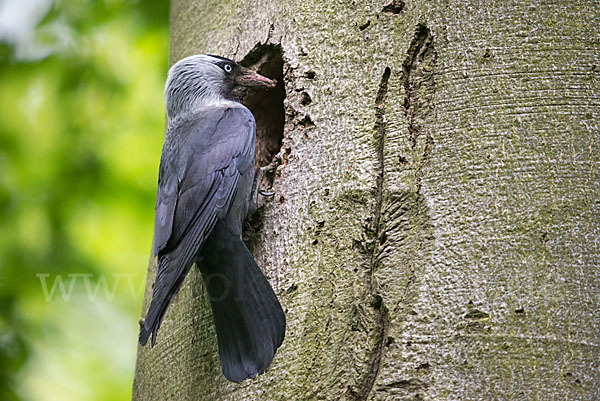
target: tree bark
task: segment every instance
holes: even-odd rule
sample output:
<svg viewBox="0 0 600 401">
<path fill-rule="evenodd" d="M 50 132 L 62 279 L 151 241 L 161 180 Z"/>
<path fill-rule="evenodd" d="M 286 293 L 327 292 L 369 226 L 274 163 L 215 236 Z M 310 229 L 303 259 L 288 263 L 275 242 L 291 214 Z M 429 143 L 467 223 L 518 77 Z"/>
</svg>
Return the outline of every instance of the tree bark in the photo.
<svg viewBox="0 0 600 401">
<path fill-rule="evenodd" d="M 287 335 L 268 372 L 254 380 L 231 384 L 222 376 L 211 313 L 198 270 L 193 269 L 166 315 L 155 348 L 139 347 L 133 400 L 555 400 L 600 400 L 600 178 L 600 29 L 600 9 L 594 1 L 556 1 L 551 3 L 399 0 L 372 2 L 172 0 L 171 62 L 195 53 L 218 54 L 240 60 L 259 44 L 281 45 L 284 65 L 285 125 L 282 147 L 275 159 L 274 199 L 266 201 L 260 212 L 261 224 L 253 236 L 253 253 L 274 288 L 287 314 Z M 155 267 L 151 260 L 144 309 L 148 307 Z"/>
</svg>

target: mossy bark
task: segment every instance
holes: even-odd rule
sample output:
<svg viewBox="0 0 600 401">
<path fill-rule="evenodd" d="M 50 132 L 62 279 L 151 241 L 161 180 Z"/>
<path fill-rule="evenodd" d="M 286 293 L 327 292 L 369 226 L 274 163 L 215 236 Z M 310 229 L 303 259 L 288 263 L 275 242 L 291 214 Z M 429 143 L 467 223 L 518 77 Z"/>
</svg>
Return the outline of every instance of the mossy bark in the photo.
<svg viewBox="0 0 600 401">
<path fill-rule="evenodd" d="M 539 5 L 525 2 L 433 1 L 326 2 L 314 1 L 208 1 L 172 0 L 172 60 L 204 52 L 242 59 L 257 43 L 281 44 L 284 59 L 286 125 L 273 187 L 277 195 L 260 209 L 262 225 L 253 241 L 253 254 L 272 284 L 287 313 L 287 336 L 267 374 L 240 384 L 228 383 L 221 374 L 213 323 L 199 272 L 193 268 L 167 314 L 154 349 L 139 348 L 133 400 L 501 400 L 592 400 L 600 398 L 600 29 L 600 9 L 594 1 L 556 1 Z M 148 305 L 155 267 L 151 261 L 144 310 Z"/>
</svg>

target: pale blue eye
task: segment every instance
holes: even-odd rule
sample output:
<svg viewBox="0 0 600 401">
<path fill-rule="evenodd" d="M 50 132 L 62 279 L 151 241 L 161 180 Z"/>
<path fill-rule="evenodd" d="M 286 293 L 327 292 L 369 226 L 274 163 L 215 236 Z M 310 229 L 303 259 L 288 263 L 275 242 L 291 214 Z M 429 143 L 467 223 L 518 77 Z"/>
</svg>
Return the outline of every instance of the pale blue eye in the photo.
<svg viewBox="0 0 600 401">
<path fill-rule="evenodd" d="M 229 64 L 225 64 L 224 69 L 224 70 L 228 73 L 232 72 L 232 66 Z"/>
</svg>

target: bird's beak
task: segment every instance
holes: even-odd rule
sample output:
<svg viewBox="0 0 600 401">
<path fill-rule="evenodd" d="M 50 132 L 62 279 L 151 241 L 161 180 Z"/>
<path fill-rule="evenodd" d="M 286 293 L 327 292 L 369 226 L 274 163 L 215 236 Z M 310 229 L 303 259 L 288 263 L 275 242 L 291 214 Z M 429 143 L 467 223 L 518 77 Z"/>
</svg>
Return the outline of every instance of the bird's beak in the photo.
<svg viewBox="0 0 600 401">
<path fill-rule="evenodd" d="M 242 67 L 240 75 L 235 78 L 235 83 L 242 86 L 249 87 L 254 87 L 271 88 L 275 87 L 276 81 L 267 78 L 249 69 Z"/>
</svg>

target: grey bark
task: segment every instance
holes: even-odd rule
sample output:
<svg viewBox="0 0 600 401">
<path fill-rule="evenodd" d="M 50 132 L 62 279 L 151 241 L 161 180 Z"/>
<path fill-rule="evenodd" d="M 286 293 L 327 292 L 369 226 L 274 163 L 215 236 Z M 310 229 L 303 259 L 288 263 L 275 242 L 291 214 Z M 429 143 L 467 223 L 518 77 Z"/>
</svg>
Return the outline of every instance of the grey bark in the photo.
<svg viewBox="0 0 600 401">
<path fill-rule="evenodd" d="M 220 373 L 216 337 L 200 274 L 194 268 L 165 318 L 156 348 L 139 348 L 133 392 L 133 400 L 591 400 L 600 399 L 600 176 L 600 7 L 593 1 L 514 2 L 448 1 L 322 2 L 310 0 L 284 2 L 263 0 L 213 1 L 173 0 L 171 62 L 190 54 L 207 52 L 242 59 L 258 42 L 282 45 L 286 75 L 286 126 L 274 186 L 277 196 L 262 207 L 262 223 L 253 252 L 284 306 L 288 322 L 287 336 L 268 373 L 240 385 L 227 382 Z M 148 305 L 155 264 L 150 262 L 144 312 Z"/>
</svg>

